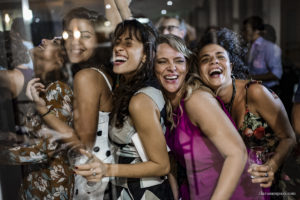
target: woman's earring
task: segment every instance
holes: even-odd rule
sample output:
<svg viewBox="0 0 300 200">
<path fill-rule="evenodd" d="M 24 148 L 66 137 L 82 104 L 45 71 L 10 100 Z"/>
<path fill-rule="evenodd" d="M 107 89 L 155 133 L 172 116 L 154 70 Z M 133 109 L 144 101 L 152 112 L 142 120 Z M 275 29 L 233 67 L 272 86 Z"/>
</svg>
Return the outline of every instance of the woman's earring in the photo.
<svg viewBox="0 0 300 200">
<path fill-rule="evenodd" d="M 142 63 L 145 63 L 146 61 L 146 55 L 144 55 L 142 59 Z"/>
</svg>

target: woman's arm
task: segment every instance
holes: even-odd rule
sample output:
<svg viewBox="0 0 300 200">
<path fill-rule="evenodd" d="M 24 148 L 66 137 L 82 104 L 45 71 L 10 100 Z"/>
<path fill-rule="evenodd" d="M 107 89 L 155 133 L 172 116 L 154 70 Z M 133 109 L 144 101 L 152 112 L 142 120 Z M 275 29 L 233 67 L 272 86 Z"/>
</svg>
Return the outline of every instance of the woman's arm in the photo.
<svg viewBox="0 0 300 200">
<path fill-rule="evenodd" d="M 99 73 L 92 69 L 83 69 L 76 73 L 74 80 L 74 126 L 75 130 L 79 137 L 81 142 L 89 148 L 93 147 L 95 140 L 95 136 L 97 129 L 98 123 L 98 119 L 100 104 L 101 93 L 103 90 L 106 84 L 102 77 Z"/>
<path fill-rule="evenodd" d="M 45 114 L 44 116 L 44 120 L 54 127 L 56 127 L 60 132 L 55 131 L 45 128 L 43 128 L 34 133 L 35 137 L 24 134 L 22 136 L 11 132 L 7 137 L 7 142 L 5 145 L 1 145 L 1 158 L 7 158 L 5 162 L 12 164 L 30 164 L 46 162 L 52 155 L 66 147 L 65 146 L 61 146 L 55 141 L 66 139 L 67 142 L 72 142 L 75 140 L 67 136 L 67 131 L 72 128 L 65 124 L 71 117 L 71 109 L 66 109 L 71 107 L 72 92 L 66 85 L 60 82 L 56 82 L 50 85 L 47 89 L 47 91 L 44 90 L 44 86 L 40 83 L 38 77 L 28 82 L 26 93 L 29 99 L 35 102 L 38 112 Z M 40 97 L 39 93 L 44 91 L 46 92 L 46 99 Z M 13 146 L 9 143 L 16 141 Z M 47 106 L 51 107 L 50 113 Z M 58 100 L 62 97 L 62 101 Z"/>
<path fill-rule="evenodd" d="M 49 94 L 53 96 L 62 96 L 58 90 L 56 90 L 56 86 L 48 89 L 48 91 L 44 90 L 45 86 L 39 82 L 40 78 L 34 78 L 28 82 L 26 90 L 26 96 L 31 100 L 35 102 L 36 109 L 41 116 L 43 120 L 47 125 L 49 127 L 55 130 L 50 133 L 53 133 L 52 137 L 57 138 L 57 140 L 62 140 L 66 143 L 71 145 L 79 143 L 78 137 L 74 132 L 73 128 L 66 124 L 68 122 L 61 120 L 59 112 L 63 112 L 60 110 L 55 109 L 55 106 L 51 106 L 51 103 L 55 104 L 62 105 L 62 102 L 58 102 L 54 99 L 50 100 L 49 106 L 53 108 L 53 110 L 49 110 L 44 99 L 40 97 L 40 92 L 46 92 L 46 95 Z M 65 107 L 72 107 L 71 102 L 64 102 Z M 63 108 L 61 108 L 64 113 L 68 113 L 71 115 L 72 110 L 66 110 Z M 64 91 L 71 91 L 71 89 L 64 88 Z M 73 97 L 67 95 L 69 99 Z M 62 89 L 63 87 L 61 84 L 60 86 Z M 54 97 L 48 97 L 50 99 Z M 71 104 L 67 106 L 66 104 Z"/>
<path fill-rule="evenodd" d="M 255 84 L 248 88 L 249 109 L 253 110 L 256 113 L 264 119 L 272 129 L 277 137 L 280 139 L 278 146 L 277 146 L 273 155 L 268 161 L 265 165 L 259 166 L 257 168 L 257 174 L 252 174 L 255 176 L 259 176 L 260 178 L 253 179 L 253 182 L 257 183 L 261 183 L 261 187 L 267 187 L 271 186 L 272 182 L 272 178 L 266 177 L 261 177 L 261 172 L 271 174 L 275 173 L 281 165 L 289 151 L 294 147 L 295 143 L 295 134 L 292 128 L 290 123 L 285 109 L 281 101 L 277 96 L 278 95 L 273 94 L 267 89 L 263 85 Z"/>
<path fill-rule="evenodd" d="M 130 11 L 129 5 L 131 1 L 132 0 L 115 0 L 115 2 L 119 10 L 120 14 L 122 18 L 122 20 L 126 20 L 131 18 L 132 16 L 131 9 Z"/>
<path fill-rule="evenodd" d="M 171 153 L 173 152 L 169 152 L 170 164 L 170 173 L 168 174 L 168 178 L 173 195 L 174 199 L 174 200 L 178 200 L 179 198 L 179 190 L 177 180 L 177 167 L 178 169 L 177 165 L 177 161 L 175 160 L 175 156 Z"/>
<path fill-rule="evenodd" d="M 104 176 L 128 177 L 130 178 L 153 177 L 153 176 L 157 177 L 165 175 L 169 173 L 170 167 L 166 144 L 164 136 L 160 122 L 160 114 L 156 104 L 152 100 L 152 99 L 144 94 L 140 93 L 135 96 L 133 96 L 130 102 L 129 107 L 130 116 L 142 143 L 146 153 L 149 160 L 150 161 L 133 164 L 111 164 L 103 163 L 97 159 L 95 162 L 89 164 L 77 166 L 77 170 L 74 171 L 80 175 L 84 176 L 90 181 L 98 181 Z M 95 169 L 97 176 L 92 176 L 91 168 Z"/>
<path fill-rule="evenodd" d="M 111 23 L 112 31 L 114 30 L 118 23 L 122 22 L 122 18 L 115 2 L 115 0 L 104 0 L 105 11 L 105 15 L 109 22 L 110 21 Z M 111 6 L 107 8 L 108 5 L 110 5 Z"/>
<path fill-rule="evenodd" d="M 129 19 L 132 17 L 131 10 L 130 12 L 129 4 L 130 2 L 126 0 L 104 0 L 105 11 L 105 15 L 106 17 L 111 23 L 112 30 L 114 30 L 117 25 L 118 24 L 124 20 Z M 110 6 L 110 7 L 108 6 L 109 4 Z M 109 7 L 106 7 L 107 6 Z"/>
<path fill-rule="evenodd" d="M 19 94 L 23 88 L 24 84 L 24 77 L 22 73 L 22 72 L 17 69 L 13 69 L 15 70 L 4 70 L 0 71 L 0 75 L 1 87 L 7 88 L 11 93 L 13 98 L 16 98 Z"/>
<path fill-rule="evenodd" d="M 160 122 L 160 114 L 158 109 L 155 103 L 149 97 L 144 94 L 139 94 L 132 97 L 130 102 L 129 107 L 130 116 L 142 143 L 149 161 L 136 164 L 132 165 L 125 164 L 113 165 L 107 164 L 107 172 L 106 176 L 129 177 L 134 178 L 156 176 L 161 176 L 165 175 L 169 172 L 170 168 L 169 160 L 167 150 L 166 144 L 164 136 Z"/>
<path fill-rule="evenodd" d="M 192 123 L 200 128 L 216 147 L 225 159 L 218 182 L 211 199 L 229 199 L 237 186 L 247 160 L 247 152 L 244 144 L 236 129 L 226 114 L 221 108 L 219 102 L 209 93 L 197 89 L 185 104 L 186 110 Z"/>
</svg>

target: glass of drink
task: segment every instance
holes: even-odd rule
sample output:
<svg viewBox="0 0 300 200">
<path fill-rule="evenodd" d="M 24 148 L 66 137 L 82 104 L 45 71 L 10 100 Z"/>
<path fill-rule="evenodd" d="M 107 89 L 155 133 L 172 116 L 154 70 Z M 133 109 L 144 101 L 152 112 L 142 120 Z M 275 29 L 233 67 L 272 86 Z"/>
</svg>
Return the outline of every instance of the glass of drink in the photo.
<svg viewBox="0 0 300 200">
<path fill-rule="evenodd" d="M 73 168 L 78 165 L 87 164 L 93 161 L 93 157 L 91 151 L 87 149 L 84 145 L 76 145 L 69 149 L 67 153 L 68 159 L 71 166 Z M 75 184 L 79 187 L 83 186 L 82 187 L 86 194 L 91 194 L 99 188 L 101 187 L 101 181 L 97 182 L 95 182 L 87 181 L 84 177 L 80 176 L 75 178 Z"/>
<path fill-rule="evenodd" d="M 269 154 L 266 147 L 262 146 L 255 146 L 251 147 L 248 154 L 248 158 L 249 168 L 253 168 L 256 165 L 261 165 L 265 164 L 268 160 L 269 158 Z M 264 195 L 264 200 L 269 200 L 270 198 L 269 194 L 268 193 L 270 192 L 270 188 L 262 188 L 262 191 Z M 256 178 L 255 176 L 251 175 L 251 179 Z"/>
</svg>

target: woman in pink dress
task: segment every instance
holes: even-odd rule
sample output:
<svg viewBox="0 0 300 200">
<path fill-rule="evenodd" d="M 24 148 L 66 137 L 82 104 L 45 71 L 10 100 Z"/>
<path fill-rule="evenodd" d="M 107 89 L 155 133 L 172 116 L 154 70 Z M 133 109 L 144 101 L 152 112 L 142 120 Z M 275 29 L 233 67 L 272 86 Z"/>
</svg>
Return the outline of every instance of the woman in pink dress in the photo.
<svg viewBox="0 0 300 200">
<path fill-rule="evenodd" d="M 247 152 L 245 146 L 221 100 L 213 95 L 212 91 L 203 85 L 196 74 L 191 74 L 196 71 L 196 66 L 189 62 L 192 56 L 191 52 L 187 49 L 183 41 L 175 36 L 167 35 L 159 37 L 155 65 L 155 73 L 163 88 L 165 96 L 168 101 L 167 108 L 168 120 L 169 124 L 166 136 L 167 143 L 177 160 L 186 170 L 187 177 L 180 186 L 180 196 L 184 199 L 261 199 L 259 186 L 252 184 L 249 176 L 244 169 L 247 159 Z"/>
</svg>

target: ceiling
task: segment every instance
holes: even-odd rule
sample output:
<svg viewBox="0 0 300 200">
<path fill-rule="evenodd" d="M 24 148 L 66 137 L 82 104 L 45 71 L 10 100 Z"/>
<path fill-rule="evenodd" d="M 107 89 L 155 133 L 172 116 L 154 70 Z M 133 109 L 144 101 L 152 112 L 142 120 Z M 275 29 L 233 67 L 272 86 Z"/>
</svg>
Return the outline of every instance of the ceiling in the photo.
<svg viewBox="0 0 300 200">
<path fill-rule="evenodd" d="M 130 8 L 135 16 L 142 16 L 147 17 L 154 21 L 158 19 L 161 15 L 161 10 L 163 9 L 167 10 L 167 14 L 177 15 L 182 16 L 186 16 L 190 11 L 196 7 L 202 6 L 205 0 L 173 0 L 173 6 L 167 6 L 167 0 L 131 0 Z M 103 0 L 42 0 L 28 0 L 30 4 L 30 8 L 37 11 L 43 11 L 48 8 L 54 20 L 58 20 L 70 9 L 74 7 L 82 6 L 91 9 L 95 10 L 101 13 L 104 13 L 104 5 Z M 10 9 L 16 6 L 20 7 L 22 2 L 27 0 L 0 0 L 1 10 Z"/>
</svg>

